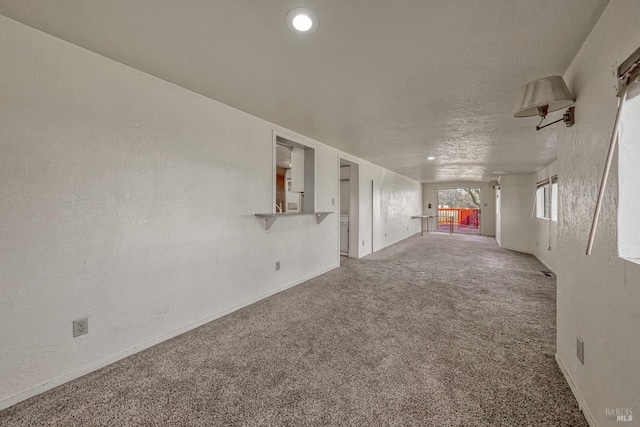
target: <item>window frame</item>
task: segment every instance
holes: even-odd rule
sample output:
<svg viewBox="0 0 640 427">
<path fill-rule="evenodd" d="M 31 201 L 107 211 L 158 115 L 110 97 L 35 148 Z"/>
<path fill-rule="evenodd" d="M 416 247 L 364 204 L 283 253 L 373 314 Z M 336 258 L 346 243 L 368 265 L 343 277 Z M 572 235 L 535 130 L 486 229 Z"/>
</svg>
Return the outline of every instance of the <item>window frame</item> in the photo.
<svg viewBox="0 0 640 427">
<path fill-rule="evenodd" d="M 555 175 L 551 177 L 550 188 L 551 193 L 550 198 L 550 220 L 554 222 L 558 222 L 559 204 L 558 206 L 559 201 L 558 182 L 558 177 L 559 176 Z"/>
<path fill-rule="evenodd" d="M 637 184 L 640 174 L 636 166 L 640 155 L 640 148 L 637 141 L 640 136 L 640 127 L 635 119 L 629 120 L 630 116 L 635 118 L 640 107 L 640 82 L 629 83 L 628 93 L 624 109 L 620 115 L 620 127 L 618 133 L 618 188 L 616 228 L 617 228 L 617 255 L 621 258 L 640 265 L 640 232 L 637 227 L 637 217 L 636 213 L 640 204 L 637 197 Z"/>
<path fill-rule="evenodd" d="M 536 208 L 535 212 L 538 219 L 550 220 L 550 201 L 549 186 L 550 180 L 548 178 L 544 180 L 537 183 L 536 188 Z"/>
</svg>

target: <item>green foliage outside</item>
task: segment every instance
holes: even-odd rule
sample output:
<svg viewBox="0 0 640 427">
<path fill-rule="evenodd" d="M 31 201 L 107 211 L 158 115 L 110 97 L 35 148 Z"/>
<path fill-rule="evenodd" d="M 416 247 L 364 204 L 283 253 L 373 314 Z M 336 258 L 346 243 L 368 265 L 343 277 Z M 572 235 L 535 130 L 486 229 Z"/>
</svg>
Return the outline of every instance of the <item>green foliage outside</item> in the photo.
<svg viewBox="0 0 640 427">
<path fill-rule="evenodd" d="M 480 188 L 460 188 L 456 189 L 438 190 L 438 208 L 457 208 L 480 209 L 480 205 L 481 201 L 480 196 Z"/>
</svg>

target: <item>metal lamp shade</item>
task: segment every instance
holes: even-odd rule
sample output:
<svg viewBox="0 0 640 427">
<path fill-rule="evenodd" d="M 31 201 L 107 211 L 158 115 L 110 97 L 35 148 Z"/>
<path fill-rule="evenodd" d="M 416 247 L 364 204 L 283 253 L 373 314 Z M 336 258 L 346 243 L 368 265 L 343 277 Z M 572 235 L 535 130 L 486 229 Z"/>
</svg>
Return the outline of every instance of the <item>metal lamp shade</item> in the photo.
<svg viewBox="0 0 640 427">
<path fill-rule="evenodd" d="M 548 105 L 548 112 L 555 111 L 570 106 L 575 101 L 561 76 L 551 76 L 531 82 L 522 87 L 515 112 L 513 117 L 526 117 L 539 115 L 538 107 Z"/>
</svg>

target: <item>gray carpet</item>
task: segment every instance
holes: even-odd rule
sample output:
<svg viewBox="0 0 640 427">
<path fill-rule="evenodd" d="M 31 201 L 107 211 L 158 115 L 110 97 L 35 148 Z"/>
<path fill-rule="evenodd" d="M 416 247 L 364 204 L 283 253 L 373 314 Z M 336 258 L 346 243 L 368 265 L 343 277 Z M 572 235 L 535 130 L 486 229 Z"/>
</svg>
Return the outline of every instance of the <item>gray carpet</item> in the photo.
<svg viewBox="0 0 640 427">
<path fill-rule="evenodd" d="M 176 426 L 304 426 L 308 425 L 355 426 L 588 426 L 554 360 L 555 326 L 555 280 L 540 273 L 544 268 L 534 257 L 497 248 L 494 238 L 429 233 L 423 237 L 415 236 L 361 260 L 345 259 L 342 267 L 22 403 L 0 413 L 0 426 L 135 426 L 139 425 Z"/>
</svg>

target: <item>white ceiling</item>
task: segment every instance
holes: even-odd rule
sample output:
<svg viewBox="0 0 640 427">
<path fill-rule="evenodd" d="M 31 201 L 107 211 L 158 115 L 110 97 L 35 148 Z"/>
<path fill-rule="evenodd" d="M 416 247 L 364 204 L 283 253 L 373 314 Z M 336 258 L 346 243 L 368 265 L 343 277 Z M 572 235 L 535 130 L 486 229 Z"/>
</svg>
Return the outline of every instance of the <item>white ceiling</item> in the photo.
<svg viewBox="0 0 640 427">
<path fill-rule="evenodd" d="M 0 0 L 0 13 L 58 37 L 317 140 L 422 182 L 492 179 L 498 173 L 533 173 L 556 158 L 556 126 L 535 132 L 536 118 L 512 118 L 519 87 L 532 80 L 565 72 L 609 0 L 267 0 L 95 0 Z M 321 24 L 315 33 L 306 37 L 291 33 L 285 26 L 285 13 L 297 6 L 310 7 L 318 14 Z M 433 162 L 426 159 L 430 155 L 438 157 Z"/>
</svg>

